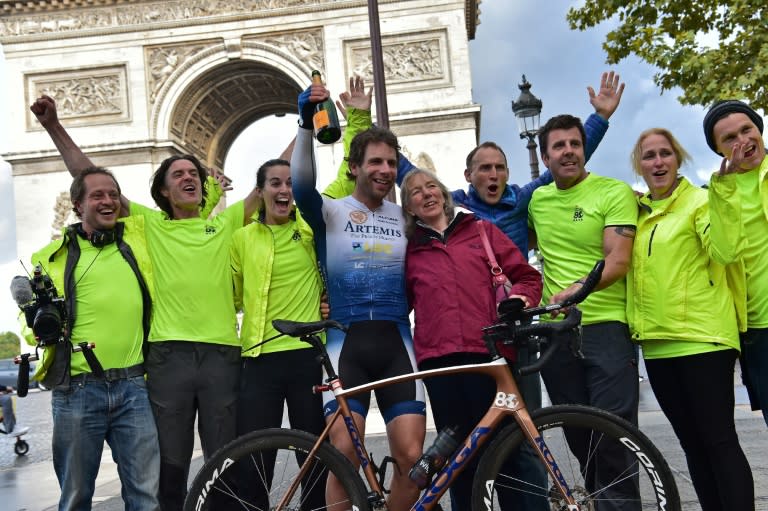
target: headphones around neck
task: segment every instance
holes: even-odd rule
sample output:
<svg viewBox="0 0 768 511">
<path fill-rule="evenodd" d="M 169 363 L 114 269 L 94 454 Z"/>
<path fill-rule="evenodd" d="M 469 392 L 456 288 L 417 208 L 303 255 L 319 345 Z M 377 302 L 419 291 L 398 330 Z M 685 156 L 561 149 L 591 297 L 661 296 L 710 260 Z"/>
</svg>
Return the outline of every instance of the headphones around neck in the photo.
<svg viewBox="0 0 768 511">
<path fill-rule="evenodd" d="M 102 231 L 94 229 L 89 236 L 84 230 L 81 223 L 79 223 L 76 228 L 78 233 L 83 239 L 87 239 L 91 244 L 93 246 L 97 248 L 102 248 L 116 241 L 116 236 L 115 229 L 113 229 Z"/>
</svg>

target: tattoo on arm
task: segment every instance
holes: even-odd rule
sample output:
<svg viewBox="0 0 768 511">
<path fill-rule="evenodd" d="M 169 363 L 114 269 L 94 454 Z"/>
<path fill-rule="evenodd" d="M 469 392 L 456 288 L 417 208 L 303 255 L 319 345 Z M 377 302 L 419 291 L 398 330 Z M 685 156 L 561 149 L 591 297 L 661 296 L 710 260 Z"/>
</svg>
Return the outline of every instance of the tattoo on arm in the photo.
<svg viewBox="0 0 768 511">
<path fill-rule="evenodd" d="M 636 230 L 634 226 L 618 226 L 614 228 L 616 234 L 628 238 L 633 239 L 635 238 Z"/>
</svg>

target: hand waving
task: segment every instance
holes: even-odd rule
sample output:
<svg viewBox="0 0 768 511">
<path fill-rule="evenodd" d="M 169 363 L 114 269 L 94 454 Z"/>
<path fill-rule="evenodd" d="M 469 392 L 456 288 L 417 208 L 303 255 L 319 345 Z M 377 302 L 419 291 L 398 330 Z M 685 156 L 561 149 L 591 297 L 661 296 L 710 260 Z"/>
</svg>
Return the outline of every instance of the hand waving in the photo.
<svg viewBox="0 0 768 511">
<path fill-rule="evenodd" d="M 597 95 L 591 86 L 587 86 L 590 102 L 594 108 L 596 113 L 606 120 L 610 118 L 618 107 L 624 90 L 625 84 L 620 82 L 620 76 L 612 71 L 602 73 L 600 87 Z"/>
<path fill-rule="evenodd" d="M 360 110 L 370 111 L 372 102 L 373 87 L 371 87 L 366 94 L 364 80 L 361 76 L 356 76 L 349 79 L 349 91 L 342 92 L 339 96 L 339 101 L 336 102 L 337 107 L 346 120 L 348 108 L 354 108 Z"/>
</svg>

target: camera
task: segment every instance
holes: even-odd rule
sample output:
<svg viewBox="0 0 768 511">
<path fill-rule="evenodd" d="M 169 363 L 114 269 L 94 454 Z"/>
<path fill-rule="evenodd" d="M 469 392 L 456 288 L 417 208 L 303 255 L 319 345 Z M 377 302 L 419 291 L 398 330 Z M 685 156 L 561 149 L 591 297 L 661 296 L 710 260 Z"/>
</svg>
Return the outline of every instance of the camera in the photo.
<svg viewBox="0 0 768 511">
<path fill-rule="evenodd" d="M 36 265 L 31 278 L 24 276 L 14 277 L 11 286 L 12 295 L 25 316 L 27 326 L 32 329 L 39 346 L 46 347 L 60 342 L 64 339 L 65 329 L 67 321 L 67 314 L 64 297 L 59 295 L 49 275 L 43 273 L 41 265 Z"/>
</svg>

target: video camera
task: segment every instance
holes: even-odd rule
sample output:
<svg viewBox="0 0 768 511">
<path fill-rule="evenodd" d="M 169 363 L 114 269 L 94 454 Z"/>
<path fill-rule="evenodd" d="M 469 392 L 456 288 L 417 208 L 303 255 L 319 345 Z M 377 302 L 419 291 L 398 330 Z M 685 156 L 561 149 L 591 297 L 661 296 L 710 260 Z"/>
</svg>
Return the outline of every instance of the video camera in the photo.
<svg viewBox="0 0 768 511">
<path fill-rule="evenodd" d="M 81 352 L 93 374 L 100 377 L 105 372 L 92 351 L 96 345 L 91 342 L 83 341 L 74 346 L 70 343 L 67 310 L 64 297 L 59 295 L 49 275 L 44 273 L 42 267 L 39 263 L 34 269 L 32 277 L 18 276 L 13 278 L 11 284 L 11 293 L 18 306 L 24 313 L 27 326 L 31 328 L 37 341 L 37 346 L 34 354 L 27 353 L 16 357 L 15 361 L 19 366 L 18 388 L 17 393 L 19 397 L 27 396 L 30 361 L 40 360 L 37 349 L 64 343 L 68 352 Z M 62 369 L 68 379 L 69 373 L 69 363 Z"/>
<path fill-rule="evenodd" d="M 11 292 L 16 303 L 24 313 L 27 326 L 32 329 L 39 347 L 51 346 L 64 340 L 67 321 L 67 314 L 64 297 L 59 295 L 49 275 L 43 273 L 41 265 L 37 265 L 34 269 L 32 277 L 20 276 L 14 277 L 11 283 Z"/>
</svg>

